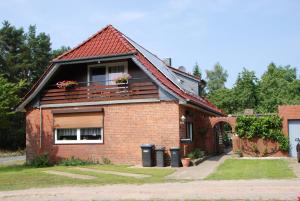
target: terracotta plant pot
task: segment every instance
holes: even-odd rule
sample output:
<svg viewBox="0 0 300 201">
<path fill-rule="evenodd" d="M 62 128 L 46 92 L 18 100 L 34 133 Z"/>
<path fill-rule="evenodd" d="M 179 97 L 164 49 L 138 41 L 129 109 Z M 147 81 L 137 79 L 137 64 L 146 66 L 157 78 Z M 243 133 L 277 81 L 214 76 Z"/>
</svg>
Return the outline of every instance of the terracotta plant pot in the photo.
<svg viewBox="0 0 300 201">
<path fill-rule="evenodd" d="M 189 167 L 191 160 L 191 158 L 182 158 L 181 160 L 183 167 Z"/>
</svg>

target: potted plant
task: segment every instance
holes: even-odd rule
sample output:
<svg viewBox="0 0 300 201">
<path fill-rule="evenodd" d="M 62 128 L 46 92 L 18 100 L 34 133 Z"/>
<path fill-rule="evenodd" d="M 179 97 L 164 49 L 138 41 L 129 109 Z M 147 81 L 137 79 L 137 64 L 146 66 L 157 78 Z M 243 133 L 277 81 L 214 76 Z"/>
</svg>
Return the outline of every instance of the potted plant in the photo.
<svg viewBox="0 0 300 201">
<path fill-rule="evenodd" d="M 119 85 L 128 84 L 128 80 L 132 77 L 127 73 L 124 73 L 118 77 L 114 80 L 116 84 L 121 84 Z"/>
<path fill-rule="evenodd" d="M 190 166 L 191 158 L 185 157 L 181 159 L 181 160 L 183 167 L 189 167 Z"/>
<path fill-rule="evenodd" d="M 183 150 L 184 154 L 183 152 L 184 157 L 182 158 L 181 159 L 181 160 L 183 167 L 189 167 L 191 160 L 191 158 L 187 157 L 186 156 L 186 146 L 188 145 L 184 145 L 184 148 L 183 146 L 184 149 Z"/>
<path fill-rule="evenodd" d="M 78 84 L 78 82 L 73 80 L 65 80 L 63 81 L 57 82 L 56 85 L 58 88 L 63 88 L 68 90 L 71 89 L 75 88 Z"/>
</svg>

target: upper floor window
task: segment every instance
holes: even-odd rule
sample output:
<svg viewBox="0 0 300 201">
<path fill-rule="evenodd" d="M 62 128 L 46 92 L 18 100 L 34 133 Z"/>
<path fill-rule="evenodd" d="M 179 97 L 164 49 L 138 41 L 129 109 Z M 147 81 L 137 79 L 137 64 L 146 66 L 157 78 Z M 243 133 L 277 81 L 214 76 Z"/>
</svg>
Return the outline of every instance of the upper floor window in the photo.
<svg viewBox="0 0 300 201">
<path fill-rule="evenodd" d="M 107 85 L 114 85 L 115 83 L 115 79 L 117 78 L 124 73 L 128 73 L 128 71 L 127 62 L 120 62 L 116 63 L 98 64 L 88 66 L 88 83 L 92 84 Z"/>
</svg>

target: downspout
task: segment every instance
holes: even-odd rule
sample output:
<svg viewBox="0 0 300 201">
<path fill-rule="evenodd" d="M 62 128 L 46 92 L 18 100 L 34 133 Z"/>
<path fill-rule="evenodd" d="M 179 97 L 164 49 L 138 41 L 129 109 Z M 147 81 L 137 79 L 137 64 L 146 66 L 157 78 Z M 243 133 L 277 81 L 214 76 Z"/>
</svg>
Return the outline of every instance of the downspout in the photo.
<svg viewBox="0 0 300 201">
<path fill-rule="evenodd" d="M 42 106 L 39 107 L 40 113 L 40 133 L 39 144 L 40 150 L 42 147 L 42 139 L 43 129 L 43 125 L 42 110 Z"/>
</svg>

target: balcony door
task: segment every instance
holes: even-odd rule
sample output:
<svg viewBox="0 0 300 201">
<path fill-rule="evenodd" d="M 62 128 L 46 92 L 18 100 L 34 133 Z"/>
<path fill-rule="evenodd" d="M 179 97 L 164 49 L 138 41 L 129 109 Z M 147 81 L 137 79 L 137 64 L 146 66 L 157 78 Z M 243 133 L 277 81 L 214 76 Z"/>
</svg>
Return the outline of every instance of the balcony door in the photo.
<svg viewBox="0 0 300 201">
<path fill-rule="evenodd" d="M 89 65 L 88 68 L 88 82 L 90 86 L 90 84 L 97 85 L 116 85 L 115 80 L 124 73 L 128 73 L 128 71 L 127 62 L 119 62 L 117 63 L 99 64 L 93 65 Z"/>
</svg>

